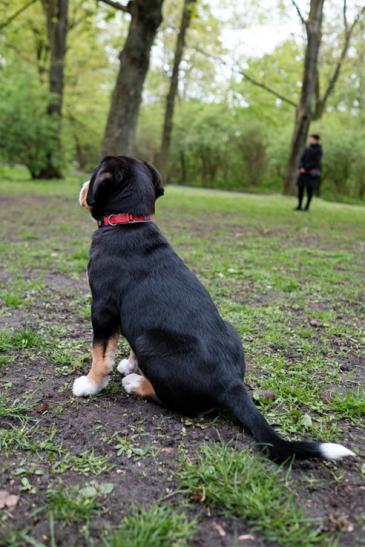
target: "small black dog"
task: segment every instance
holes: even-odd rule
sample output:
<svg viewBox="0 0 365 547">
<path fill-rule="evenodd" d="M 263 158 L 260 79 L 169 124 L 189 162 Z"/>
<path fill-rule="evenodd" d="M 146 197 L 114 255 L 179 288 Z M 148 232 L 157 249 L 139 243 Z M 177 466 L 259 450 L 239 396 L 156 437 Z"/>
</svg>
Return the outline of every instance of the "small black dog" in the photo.
<svg viewBox="0 0 365 547">
<path fill-rule="evenodd" d="M 107 385 L 114 362 L 114 354 L 120 333 L 126 338 L 132 350 L 130 357 L 121 362 L 118 369 L 124 376 L 123 385 L 127 392 L 157 401 L 181 412 L 190 414 L 220 406 L 229 409 L 242 425 L 250 431 L 262 449 L 274 460 L 283 461 L 290 457 L 339 459 L 354 454 L 340 444 L 311 442 L 290 442 L 281 438 L 260 413 L 252 401 L 243 382 L 244 370 L 244 356 L 240 338 L 232 326 L 223 320 L 205 288 L 177 255 L 152 220 L 156 199 L 164 193 L 159 173 L 149 163 L 122 156 L 104 158 L 80 192 L 80 200 L 98 222 L 99 228 L 93 236 L 88 273 L 92 295 L 93 359 L 89 374 L 74 380 L 73 395 L 84 396 L 96 394 Z"/>
</svg>

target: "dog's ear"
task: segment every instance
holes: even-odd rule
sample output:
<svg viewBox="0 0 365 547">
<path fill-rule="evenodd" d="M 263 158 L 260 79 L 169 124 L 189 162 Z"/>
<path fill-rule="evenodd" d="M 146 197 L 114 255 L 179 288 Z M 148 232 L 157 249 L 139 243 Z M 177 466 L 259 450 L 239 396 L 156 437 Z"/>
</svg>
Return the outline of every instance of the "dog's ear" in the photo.
<svg viewBox="0 0 365 547">
<path fill-rule="evenodd" d="M 111 173 L 107 171 L 103 171 L 101 174 L 97 174 L 95 179 L 92 183 L 91 188 L 91 192 L 88 192 L 87 197 L 87 202 L 88 206 L 93 206 L 96 201 L 103 192 L 103 191 L 114 177 Z"/>
<path fill-rule="evenodd" d="M 86 200 L 89 188 L 90 180 L 89 180 L 85 182 L 82 187 L 79 194 L 79 204 L 83 207 L 87 209 L 89 209 L 88 205 Z"/>
<path fill-rule="evenodd" d="M 156 199 L 164 194 L 164 190 L 160 173 L 151 165 L 148 162 L 144 161 L 143 163 L 145 164 L 151 173 L 152 179 L 153 184 L 155 189 L 155 195 Z"/>
</svg>

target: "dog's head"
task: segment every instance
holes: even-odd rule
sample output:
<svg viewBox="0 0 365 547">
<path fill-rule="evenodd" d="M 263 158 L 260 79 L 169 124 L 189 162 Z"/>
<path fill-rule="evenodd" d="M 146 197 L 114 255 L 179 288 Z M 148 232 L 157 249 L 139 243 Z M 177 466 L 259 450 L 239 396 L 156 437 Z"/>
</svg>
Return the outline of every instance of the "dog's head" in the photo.
<svg viewBox="0 0 365 547">
<path fill-rule="evenodd" d="M 89 210 L 92 216 L 97 219 L 104 215 L 116 213 L 129 213 L 137 215 L 144 215 L 154 213 L 155 200 L 164 193 L 161 178 L 157 170 L 147 162 L 124 156 L 107 156 L 100 163 L 94 171 L 89 181 L 85 182 L 80 192 L 79 200 L 81 205 Z"/>
</svg>

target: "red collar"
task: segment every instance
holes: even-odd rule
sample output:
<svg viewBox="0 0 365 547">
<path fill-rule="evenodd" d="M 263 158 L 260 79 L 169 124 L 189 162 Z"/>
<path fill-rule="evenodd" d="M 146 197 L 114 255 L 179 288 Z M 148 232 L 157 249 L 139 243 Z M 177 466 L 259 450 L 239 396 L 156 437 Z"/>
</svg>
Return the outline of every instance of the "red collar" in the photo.
<svg viewBox="0 0 365 547">
<path fill-rule="evenodd" d="M 107 226 L 115 226 L 121 224 L 128 224 L 137 223 L 150 222 L 154 220 L 154 214 L 144 215 L 134 215 L 127 213 L 123 213 L 119 214 L 113 214 L 104 216 L 97 221 L 99 228 Z"/>
</svg>

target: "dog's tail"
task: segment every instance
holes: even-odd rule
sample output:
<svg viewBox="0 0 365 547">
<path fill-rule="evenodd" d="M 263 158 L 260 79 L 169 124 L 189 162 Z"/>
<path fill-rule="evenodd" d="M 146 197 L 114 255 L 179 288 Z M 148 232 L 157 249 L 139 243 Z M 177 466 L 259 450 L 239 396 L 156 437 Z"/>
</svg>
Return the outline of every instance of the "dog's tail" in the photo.
<svg viewBox="0 0 365 547">
<path fill-rule="evenodd" d="M 333 460 L 338 460 L 348 456 L 355 456 L 354 453 L 340 444 L 330 443 L 299 441 L 290 442 L 284 439 L 273 429 L 256 407 L 246 389 L 245 385 L 242 383 L 234 386 L 227 390 L 222 401 L 223 405 L 230 410 L 233 414 L 244 427 L 249 430 L 257 442 L 260 449 L 269 456 L 269 458 L 277 462 L 282 462 L 291 458 L 294 456 L 299 459 L 318 458 Z"/>
</svg>

